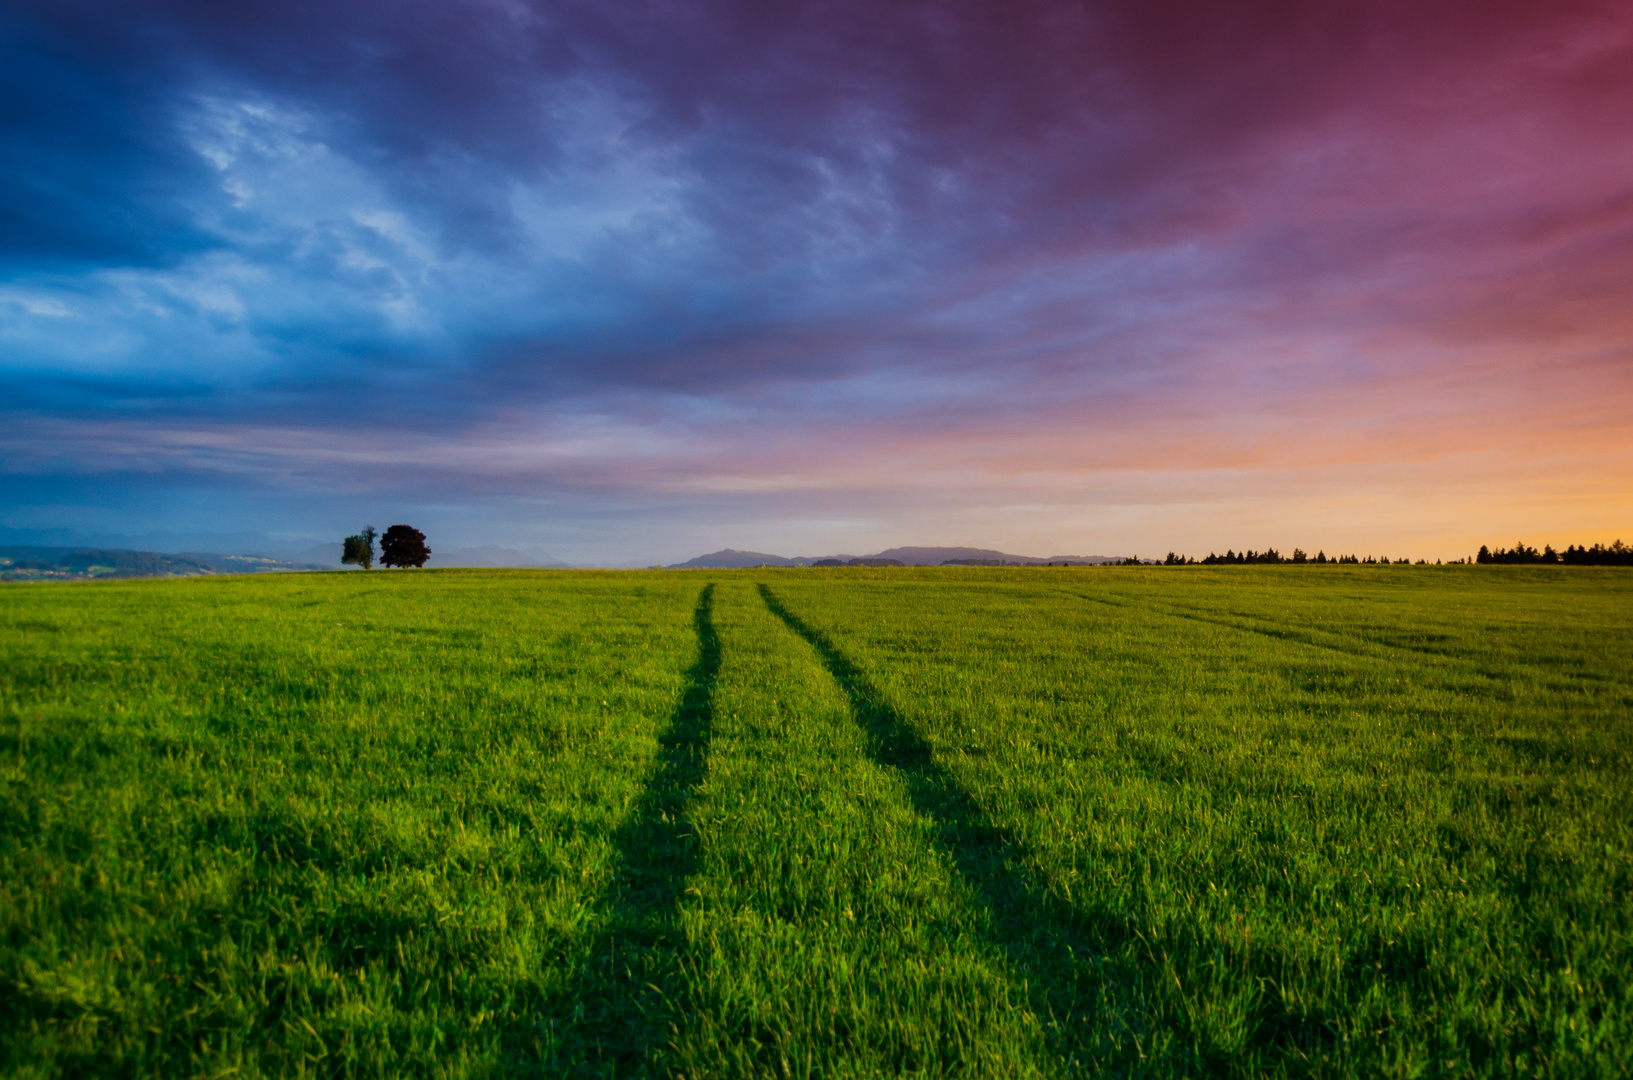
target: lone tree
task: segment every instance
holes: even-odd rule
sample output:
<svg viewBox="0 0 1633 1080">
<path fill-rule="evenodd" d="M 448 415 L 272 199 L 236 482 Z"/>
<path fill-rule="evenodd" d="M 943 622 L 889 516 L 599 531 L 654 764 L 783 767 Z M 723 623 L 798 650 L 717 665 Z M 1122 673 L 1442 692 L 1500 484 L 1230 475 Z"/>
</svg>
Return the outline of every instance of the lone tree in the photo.
<svg viewBox="0 0 1633 1080">
<path fill-rule="evenodd" d="M 374 560 L 374 540 L 377 534 L 372 525 L 365 525 L 359 534 L 346 537 L 343 543 L 342 564 L 358 565 L 367 570 L 371 568 Z"/>
<path fill-rule="evenodd" d="M 432 553 L 426 545 L 424 534 L 408 525 L 399 524 L 390 526 L 381 538 L 381 564 L 387 567 L 423 567 Z"/>
</svg>

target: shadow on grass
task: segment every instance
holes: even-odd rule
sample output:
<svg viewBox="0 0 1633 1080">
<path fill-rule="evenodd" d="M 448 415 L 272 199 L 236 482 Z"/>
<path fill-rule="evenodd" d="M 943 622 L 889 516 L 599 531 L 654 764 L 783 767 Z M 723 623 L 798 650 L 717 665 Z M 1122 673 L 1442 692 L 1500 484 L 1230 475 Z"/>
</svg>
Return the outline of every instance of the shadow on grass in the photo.
<svg viewBox="0 0 1633 1080">
<path fill-rule="evenodd" d="M 1106 967 L 1105 951 L 1127 940 L 1131 932 L 1122 919 L 1095 918 L 1053 899 L 1030 884 L 1021 843 L 1006 829 L 993 823 L 969 794 L 937 763 L 929 745 L 905 722 L 863 672 L 824 635 L 787 609 L 765 585 L 759 590 L 767 608 L 813 647 L 848 697 L 856 717 L 870 737 L 870 757 L 903 777 L 915 809 L 931 822 L 937 844 L 952 857 L 957 870 L 989 910 L 994 934 L 1025 980 L 1030 1005 L 1044 1026 L 1053 1051 L 1068 1060 L 1085 1048 L 1079 1027 L 1089 1020 L 1101 1035 L 1091 1053 L 1100 1060 L 1121 1055 L 1120 1046 L 1145 1034 L 1127 1026 L 1132 1014 L 1117 999 L 1119 989 Z"/>
<path fill-rule="evenodd" d="M 1025 981 L 1025 991 L 1058 1066 L 1168 1075 L 1256 1073 L 1269 1063 L 1306 1061 L 1339 1051 L 1331 1018 L 1282 1006 L 1261 994 L 1256 1008 L 1212 1015 L 1212 1004 L 1186 1001 L 1187 983 L 1199 988 L 1216 969 L 1247 972 L 1247 955 L 1215 942 L 1170 933 L 1160 946 L 1151 943 L 1135 915 L 1124 908 L 1061 899 L 1041 889 L 1026 864 L 1025 846 L 1007 829 L 994 823 L 860 669 L 822 633 L 789 611 L 764 584 L 758 586 L 767 608 L 813 647 L 848 697 L 858 721 L 870 736 L 870 757 L 902 776 L 915 809 L 930 822 L 936 841 L 991 914 L 992 935 Z M 1257 961 L 1268 976 L 1279 973 L 1277 953 L 1260 944 Z"/>
<path fill-rule="evenodd" d="M 703 588 L 693 616 L 699 646 L 698 659 L 687 673 L 688 686 L 661 736 L 656 771 L 627 823 L 614 835 L 621 865 L 607 905 L 606 927 L 593 942 L 566 1004 L 570 1015 L 557 1014 L 553 1022 L 562 1026 L 552 1059 L 537 1063 L 547 1075 L 625 1076 L 662 1073 L 659 1055 L 681 1023 L 685 1010 L 678 906 L 687 881 L 697 868 L 698 848 L 688 816 L 691 801 L 706 772 L 713 725 L 712 694 L 722 657 L 712 617 L 714 585 Z"/>
</svg>

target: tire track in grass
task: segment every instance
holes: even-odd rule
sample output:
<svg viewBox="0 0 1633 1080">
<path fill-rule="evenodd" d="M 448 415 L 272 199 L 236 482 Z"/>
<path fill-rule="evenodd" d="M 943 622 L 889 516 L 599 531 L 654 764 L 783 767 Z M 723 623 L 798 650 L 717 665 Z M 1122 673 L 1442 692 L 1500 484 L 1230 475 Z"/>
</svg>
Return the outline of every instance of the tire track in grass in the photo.
<svg viewBox="0 0 1633 1080">
<path fill-rule="evenodd" d="M 1364 657 L 1387 661 L 1396 661 L 1400 651 L 1412 652 L 1455 666 L 1464 658 L 1448 650 L 1401 644 L 1364 637 L 1357 634 L 1289 623 L 1275 624 L 1270 617 L 1244 613 L 1231 613 L 1234 617 L 1172 606 L 1166 608 L 1153 605 L 1148 610 L 1173 618 L 1188 620 L 1269 638 L 1283 644 L 1300 645 L 1332 651 L 1347 657 Z M 1272 624 L 1268 626 L 1253 625 L 1254 620 Z M 1322 637 L 1335 638 L 1337 642 L 1322 640 Z"/>
<path fill-rule="evenodd" d="M 1347 657 L 1362 656 L 1389 661 L 1395 660 L 1400 652 L 1406 652 L 1459 666 L 1467 661 L 1467 651 L 1446 646 L 1417 644 L 1368 636 L 1365 631 L 1377 627 L 1360 626 L 1349 629 L 1332 629 L 1266 613 L 1239 611 L 1220 613 L 1213 609 L 1189 606 L 1173 601 L 1121 592 L 1110 593 L 1115 599 L 1060 588 L 1059 595 L 1112 607 L 1134 608 L 1171 618 L 1194 621 L 1230 630 L 1267 637 L 1282 643 L 1300 645 L 1332 651 Z"/>
<path fill-rule="evenodd" d="M 1539 685 L 1559 676 L 1559 668 L 1553 658 L 1531 659 L 1508 656 L 1499 667 L 1491 656 L 1474 653 L 1474 642 L 1464 642 L 1459 647 L 1419 645 L 1366 636 L 1365 629 L 1330 629 L 1252 612 L 1232 612 L 1227 615 L 1172 604 L 1146 601 L 1142 610 L 1160 617 L 1205 625 L 1247 636 L 1265 638 L 1287 649 L 1285 657 L 1293 660 L 1297 648 L 1315 650 L 1321 654 L 1332 654 L 1351 666 L 1366 662 L 1394 665 L 1411 662 L 1437 674 L 1451 688 L 1460 679 L 1478 678 L 1482 683 L 1507 684 L 1519 672 L 1529 672 Z M 1113 607 L 1131 608 L 1135 605 L 1064 590 L 1060 595 Z M 1608 677 L 1602 681 L 1619 688 L 1630 684 Z"/>
<path fill-rule="evenodd" d="M 625 1075 L 663 1072 L 659 1058 L 687 1011 L 681 971 L 682 932 L 678 924 L 679 903 L 699 861 L 698 846 L 689 817 L 697 790 L 706 775 L 714 721 L 714 689 L 721 665 L 721 647 L 712 618 L 715 584 L 701 590 L 693 618 L 699 656 L 687 673 L 687 687 L 660 737 L 656 768 L 630 818 L 613 836 L 621 865 L 606 905 L 603 927 L 590 945 L 569 1001 L 564 1031 L 552 1032 L 556 1061 L 540 1063 L 547 1074 Z"/>
<path fill-rule="evenodd" d="M 765 584 L 757 586 L 767 608 L 814 649 L 850 701 L 854 717 L 869 736 L 869 754 L 876 763 L 902 777 L 915 810 L 929 822 L 935 840 L 990 913 L 997 940 L 1026 981 L 1026 993 L 1060 1067 L 1129 1065 L 1169 1040 L 1140 1023 L 1106 954 L 1131 939 L 1131 929 L 1115 918 L 1076 911 L 1035 887 L 1025 866 L 1025 848 L 1011 831 L 991 821 L 972 796 L 937 762 L 929 745 L 912 729 L 862 671 L 823 634 L 786 608 Z"/>
<path fill-rule="evenodd" d="M 706 786 L 694 816 L 703 852 L 682 907 L 688 987 L 686 1019 L 663 1063 L 671 1072 L 689 1077 L 719 1077 L 1036 1076 L 1046 1048 L 1022 980 L 990 933 L 991 913 L 963 881 L 914 808 L 899 774 L 873 761 L 849 699 L 816 652 L 766 607 L 750 582 L 722 583 L 715 610 L 725 658 L 713 698 L 716 722 Z"/>
</svg>

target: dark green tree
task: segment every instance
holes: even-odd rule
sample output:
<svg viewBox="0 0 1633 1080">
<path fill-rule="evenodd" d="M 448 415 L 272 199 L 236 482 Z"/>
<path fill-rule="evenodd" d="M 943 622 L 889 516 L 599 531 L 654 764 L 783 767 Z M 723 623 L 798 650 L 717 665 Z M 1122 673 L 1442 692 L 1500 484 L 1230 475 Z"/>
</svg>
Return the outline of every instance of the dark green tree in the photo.
<svg viewBox="0 0 1633 1080">
<path fill-rule="evenodd" d="M 423 533 L 405 524 L 391 525 L 381 538 L 381 564 L 387 567 L 423 567 L 432 553 L 425 543 L 426 539 Z"/>
<path fill-rule="evenodd" d="M 377 535 L 372 525 L 365 525 L 359 534 L 346 537 L 343 542 L 342 564 L 358 565 L 367 570 L 372 567 L 374 559 L 374 541 Z"/>
</svg>

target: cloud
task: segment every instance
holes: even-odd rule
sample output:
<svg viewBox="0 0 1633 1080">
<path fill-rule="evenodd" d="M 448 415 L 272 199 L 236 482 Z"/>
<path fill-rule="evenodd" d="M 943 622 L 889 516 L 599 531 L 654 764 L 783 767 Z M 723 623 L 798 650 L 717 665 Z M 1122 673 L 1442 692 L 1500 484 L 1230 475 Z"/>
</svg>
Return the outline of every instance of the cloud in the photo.
<svg viewBox="0 0 1633 1080">
<path fill-rule="evenodd" d="M 254 491 L 389 489 L 402 498 L 631 499 L 991 488 L 1022 482 L 1072 492 L 1085 471 L 1441 460 L 1517 438 L 1568 464 L 1567 416 L 1598 450 L 1625 441 L 1633 333 L 1624 298 L 1633 233 L 1630 24 L 1614 4 L 1080 4 L 420 3 L 59 2 L 14 4 L 0 27 L 6 158 L 0 165 L 0 382 L 9 426 L 0 464 L 13 475 L 163 475 L 179 487 L 235 475 Z"/>
</svg>

